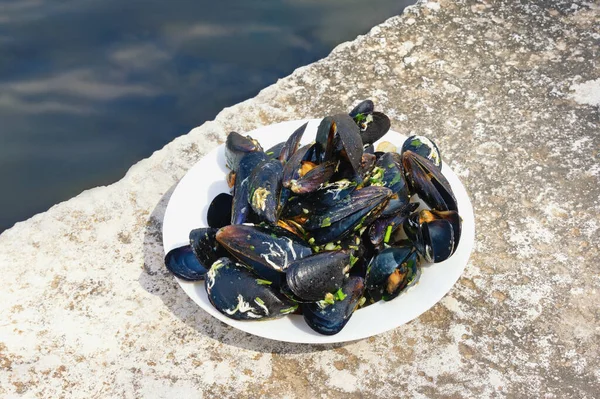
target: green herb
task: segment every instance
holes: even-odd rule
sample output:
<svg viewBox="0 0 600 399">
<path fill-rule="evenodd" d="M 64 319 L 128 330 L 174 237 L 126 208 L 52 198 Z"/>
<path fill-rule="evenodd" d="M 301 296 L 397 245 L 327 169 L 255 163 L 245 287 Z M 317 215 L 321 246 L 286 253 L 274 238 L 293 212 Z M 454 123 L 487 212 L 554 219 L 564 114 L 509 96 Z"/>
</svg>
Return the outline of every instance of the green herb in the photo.
<svg viewBox="0 0 600 399">
<path fill-rule="evenodd" d="M 253 245 L 251 245 L 249 246 L 250 250 L 254 251 L 255 250 L 255 246 Z"/>
<path fill-rule="evenodd" d="M 388 225 L 386 229 L 386 231 L 384 239 L 384 243 L 388 243 L 391 237 L 392 232 L 393 228 L 393 226 L 392 225 Z"/>
<path fill-rule="evenodd" d="M 358 306 L 361 307 L 365 304 L 366 301 L 366 297 L 361 297 L 359 301 Z"/>
<path fill-rule="evenodd" d="M 330 242 L 325 245 L 324 249 L 328 251 L 331 251 L 335 249 L 335 244 L 332 242 Z"/>
<path fill-rule="evenodd" d="M 327 227 L 331 226 L 331 222 L 330 218 L 325 218 L 321 224 L 321 227 Z"/>
<path fill-rule="evenodd" d="M 288 314 L 294 312 L 298 307 L 298 305 L 293 306 L 288 308 L 285 308 L 280 310 L 280 313 L 284 314 Z"/>
<path fill-rule="evenodd" d="M 278 238 L 276 234 L 272 233 L 271 234 L 270 233 L 271 237 L 277 239 Z"/>
<path fill-rule="evenodd" d="M 359 258 L 354 256 L 353 254 L 350 254 L 350 267 L 353 267 L 355 263 L 359 260 Z"/>
<path fill-rule="evenodd" d="M 261 279 L 256 279 L 257 284 L 262 285 L 271 285 L 272 283 L 272 282 L 267 280 Z"/>
<path fill-rule="evenodd" d="M 308 241 L 309 244 L 312 245 L 315 243 L 315 239 L 314 238 L 310 238 Z"/>
<path fill-rule="evenodd" d="M 421 141 L 417 139 L 413 140 L 411 142 L 412 147 L 413 146 L 418 147 L 422 145 Z"/>
<path fill-rule="evenodd" d="M 364 114 L 360 113 L 358 114 L 354 117 L 354 120 L 357 122 L 361 122 L 365 120 L 366 120 L 366 116 Z"/>
<path fill-rule="evenodd" d="M 341 288 L 336 292 L 335 296 L 337 300 L 342 301 L 347 297 L 347 295 L 343 293 L 342 289 Z"/>
<path fill-rule="evenodd" d="M 270 155 L 269 156 L 274 154 L 274 152 L 272 151 L 268 152 L 267 151 L 266 155 Z"/>
<path fill-rule="evenodd" d="M 265 304 L 263 300 L 261 298 L 257 297 L 253 300 L 255 300 L 255 302 L 259 304 L 264 306 Z"/>
</svg>

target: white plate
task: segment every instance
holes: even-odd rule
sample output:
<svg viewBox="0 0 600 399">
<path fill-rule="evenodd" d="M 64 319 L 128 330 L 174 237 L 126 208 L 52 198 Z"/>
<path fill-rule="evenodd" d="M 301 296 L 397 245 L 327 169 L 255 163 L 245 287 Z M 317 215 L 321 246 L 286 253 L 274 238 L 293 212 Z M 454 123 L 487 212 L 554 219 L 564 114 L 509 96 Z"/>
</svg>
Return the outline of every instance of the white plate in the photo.
<svg viewBox="0 0 600 399">
<path fill-rule="evenodd" d="M 468 261 L 474 242 L 474 218 L 472 206 L 465 188 L 448 165 L 443 164 L 443 173 L 451 185 L 458 202 L 459 213 L 463 219 L 461 240 L 455 254 L 445 262 L 423 267 L 419 283 L 390 302 L 381 301 L 356 312 L 341 332 L 332 336 L 320 335 L 308 327 L 301 316 L 291 315 L 276 320 L 262 321 L 238 321 L 227 318 L 216 310 L 209 302 L 203 282 L 194 283 L 176 279 L 183 290 L 204 310 L 223 322 L 243 331 L 269 339 L 300 343 L 329 343 L 356 340 L 382 333 L 408 322 L 422 314 L 434 305 L 451 289 L 462 273 Z M 163 242 L 165 253 L 174 248 L 189 244 L 188 235 L 192 229 L 207 226 L 206 215 L 208 205 L 217 194 L 230 191 L 224 178 L 228 172 L 225 166 L 224 149 L 222 145 L 209 153 L 191 168 L 178 184 L 171 197 L 166 210 L 163 226 Z M 285 122 L 260 128 L 248 133 L 266 149 L 286 139 L 293 131 L 304 123 L 309 121 L 302 143 L 313 142 L 320 119 Z M 391 130 L 383 139 L 401 147 L 405 137 Z"/>
</svg>

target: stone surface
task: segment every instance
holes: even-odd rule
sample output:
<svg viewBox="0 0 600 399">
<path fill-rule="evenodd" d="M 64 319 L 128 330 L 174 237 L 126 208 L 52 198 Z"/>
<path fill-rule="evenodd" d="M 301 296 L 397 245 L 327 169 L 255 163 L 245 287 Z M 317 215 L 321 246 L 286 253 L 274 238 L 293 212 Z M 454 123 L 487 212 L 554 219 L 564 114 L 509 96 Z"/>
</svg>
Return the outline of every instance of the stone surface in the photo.
<svg viewBox="0 0 600 399">
<path fill-rule="evenodd" d="M 506 397 L 591 398 L 600 396 L 600 277 L 599 273 L 600 157 L 599 81 L 600 77 L 600 4 L 592 1 L 443 1 L 418 4 L 353 41 L 339 46 L 328 58 L 299 70 L 262 91 L 256 98 L 222 111 L 218 117 L 176 140 L 132 168 L 120 182 L 86 192 L 4 232 L 0 237 L 0 397 L 286 397 L 290 398 L 419 397 Z M 414 321 L 383 335 L 344 345 L 310 346 L 282 344 L 250 336 L 217 322 L 190 301 L 162 266 L 161 221 L 172 187 L 201 156 L 223 141 L 228 130 L 244 131 L 282 120 L 317 116 L 348 109 L 356 99 L 373 98 L 399 132 L 427 134 L 441 146 L 446 161 L 457 171 L 471 194 L 476 216 L 476 247 L 464 275 L 443 301 Z"/>
</svg>

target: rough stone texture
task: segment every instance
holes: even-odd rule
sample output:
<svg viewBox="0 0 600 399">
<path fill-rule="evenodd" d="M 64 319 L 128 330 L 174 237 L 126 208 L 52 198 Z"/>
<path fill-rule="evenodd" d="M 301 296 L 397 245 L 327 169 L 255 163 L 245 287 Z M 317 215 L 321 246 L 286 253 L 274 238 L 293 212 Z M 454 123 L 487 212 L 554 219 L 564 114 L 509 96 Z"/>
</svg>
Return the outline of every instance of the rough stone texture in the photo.
<svg viewBox="0 0 600 399">
<path fill-rule="evenodd" d="M 599 2 L 501 1 L 446 1 L 422 3 L 372 29 L 369 34 L 338 47 L 328 58 L 299 70 L 248 101 L 222 111 L 218 117 L 178 139 L 135 166 L 117 184 L 90 190 L 8 230 L 0 236 L 0 396 L 40 397 L 278 397 L 301 398 L 406 397 L 506 397 L 591 398 L 600 396 L 600 291 L 598 231 L 600 227 L 600 6 Z M 162 266 L 161 221 L 172 187 L 203 154 L 223 141 L 227 130 L 245 131 L 281 120 L 320 116 L 349 108 L 353 100 L 372 97 L 402 133 L 417 132 L 432 136 L 470 191 L 476 214 L 476 248 L 461 280 L 439 304 L 411 323 L 383 335 L 345 345 L 305 346 L 274 342 L 243 334 L 211 318 L 188 299 Z"/>
</svg>

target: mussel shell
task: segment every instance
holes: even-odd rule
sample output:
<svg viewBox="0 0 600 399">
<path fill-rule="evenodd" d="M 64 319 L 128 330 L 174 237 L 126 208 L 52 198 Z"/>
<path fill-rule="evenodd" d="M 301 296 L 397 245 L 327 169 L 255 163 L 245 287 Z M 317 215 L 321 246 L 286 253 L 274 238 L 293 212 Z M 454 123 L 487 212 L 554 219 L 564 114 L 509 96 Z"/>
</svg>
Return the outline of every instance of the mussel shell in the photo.
<svg viewBox="0 0 600 399">
<path fill-rule="evenodd" d="M 405 151 L 402 155 L 402 161 L 407 181 L 410 187 L 412 193 L 416 193 L 430 208 L 441 211 L 451 210 L 456 211 L 458 207 L 456 199 L 452 191 L 450 184 L 436 166 L 427 159 L 411 151 Z"/>
<path fill-rule="evenodd" d="M 343 179 L 325 185 L 314 192 L 299 196 L 292 197 L 288 202 L 282 214 L 287 217 L 292 217 L 304 214 L 308 214 L 316 211 L 325 209 L 333 206 L 337 203 L 344 200 L 350 193 L 356 189 L 358 183 L 347 179 Z"/>
<path fill-rule="evenodd" d="M 370 116 L 371 121 L 366 124 L 366 129 L 361 129 L 361 136 L 363 144 L 367 145 L 372 144 L 384 136 L 389 130 L 391 126 L 391 123 L 388 117 L 384 114 L 380 112 L 373 112 Z"/>
<path fill-rule="evenodd" d="M 294 152 L 294 153 L 284 165 L 282 183 L 284 188 L 289 188 L 291 184 L 292 180 L 297 180 L 300 176 L 300 171 L 301 163 L 306 157 L 308 152 L 312 147 L 314 145 L 305 145 Z"/>
<path fill-rule="evenodd" d="M 258 278 L 249 269 L 226 258 L 221 258 L 212 265 L 211 270 L 207 273 L 205 286 L 209 300 L 216 309 L 228 317 L 237 320 L 252 320 L 277 318 L 296 311 L 297 305 L 270 286 L 269 282 Z"/>
<path fill-rule="evenodd" d="M 342 287 L 342 291 L 347 296 L 341 301 L 337 301 L 333 304 L 323 307 L 318 304 L 302 304 L 304 318 L 307 324 L 315 331 L 321 334 L 328 335 L 333 335 L 339 333 L 347 323 L 358 306 L 365 288 L 364 281 L 361 277 L 352 276 L 346 281 Z"/>
<path fill-rule="evenodd" d="M 305 218 L 302 224 L 305 230 L 309 232 L 316 245 L 320 245 L 335 241 L 343 238 L 354 231 L 358 230 L 364 226 L 367 226 L 378 217 L 381 211 L 386 205 L 391 195 L 391 191 L 384 187 L 379 187 L 373 186 L 354 191 L 348 196 L 349 198 L 322 212 L 309 215 Z"/>
<path fill-rule="evenodd" d="M 385 208 L 380 217 L 371 224 L 368 229 L 368 237 L 373 245 L 378 246 L 384 242 L 388 245 L 388 240 L 384 240 L 388 237 L 391 237 L 396 230 L 403 225 L 407 217 L 418 208 L 419 203 L 404 203 L 402 207 L 392 214 L 384 215 L 385 210 L 389 208 L 389 205 Z"/>
<path fill-rule="evenodd" d="M 324 299 L 326 294 L 336 292 L 342 285 L 344 280 L 345 274 L 349 269 L 350 256 L 348 252 L 344 251 L 331 251 L 320 253 L 300 259 L 291 263 L 286 271 L 286 281 L 288 286 L 293 293 L 302 299 L 315 301 Z"/>
<path fill-rule="evenodd" d="M 333 161 L 328 161 L 314 167 L 303 176 L 290 182 L 290 188 L 293 193 L 298 194 L 305 194 L 313 192 L 317 190 L 329 181 L 329 180 L 334 174 L 337 163 Z"/>
<path fill-rule="evenodd" d="M 241 160 L 247 153 L 259 151 L 262 152 L 262 148 L 258 142 L 249 136 L 243 136 L 236 132 L 230 132 L 227 137 L 225 145 L 225 157 L 227 162 L 227 166 L 233 171 L 237 171 Z"/>
<path fill-rule="evenodd" d="M 441 154 L 437 146 L 433 141 L 428 138 L 424 136 L 412 135 L 404 142 L 402 146 L 401 153 L 404 153 L 406 151 L 411 151 L 427 159 L 431 162 L 437 167 L 441 170 L 442 166 L 442 161 Z"/>
<path fill-rule="evenodd" d="M 332 117 L 334 123 L 335 131 L 342 145 L 342 150 L 340 153 L 341 157 L 349 161 L 354 171 L 358 173 L 360 169 L 363 152 L 363 144 L 360 129 L 351 117 L 346 114 L 337 114 Z"/>
<path fill-rule="evenodd" d="M 224 227 L 217 232 L 216 239 L 227 251 L 241 262 L 250 267 L 256 274 L 278 286 L 284 278 L 283 273 L 293 261 L 299 260 L 312 254 L 310 246 L 280 229 L 241 225 L 233 225 Z"/>
<path fill-rule="evenodd" d="M 375 164 L 376 170 L 378 170 L 380 175 L 377 179 L 372 175 L 370 181 L 371 185 L 380 185 L 389 188 L 394 194 L 398 194 L 399 199 L 409 200 L 410 196 L 409 189 L 405 179 L 401 164 L 399 165 L 395 156 L 397 153 L 386 152 L 379 158 Z"/>
<path fill-rule="evenodd" d="M 326 116 L 319 124 L 316 135 L 316 141 L 311 150 L 314 152 L 314 158 L 316 163 L 320 163 L 332 159 L 334 148 L 335 126 L 335 122 L 332 116 Z"/>
<path fill-rule="evenodd" d="M 374 104 L 372 100 L 368 99 L 363 101 L 358 104 L 350 111 L 349 115 L 350 117 L 355 118 L 360 114 L 366 115 L 371 114 L 373 113 L 374 109 Z"/>
<path fill-rule="evenodd" d="M 257 151 L 246 154 L 241 160 L 236 175 L 233 197 L 231 224 L 241 224 L 247 222 L 252 209 L 249 202 L 250 178 L 254 169 L 259 165 L 267 160 L 266 153 Z"/>
<path fill-rule="evenodd" d="M 455 251 L 459 243 L 461 231 L 461 220 L 457 212 L 453 211 L 441 212 L 433 210 L 422 210 L 420 213 L 411 215 L 404 223 L 404 230 L 407 236 L 413 243 L 418 250 L 428 262 L 441 262 L 449 258 Z"/>
<path fill-rule="evenodd" d="M 278 158 L 280 160 L 283 162 L 287 162 L 290 158 L 297 150 L 299 146 L 302 137 L 306 129 L 308 122 L 307 122 L 301 126 L 293 132 L 285 143 Z"/>
<path fill-rule="evenodd" d="M 390 200 L 385 208 L 381 213 L 381 217 L 386 217 L 393 216 L 399 213 L 409 214 L 415 211 L 419 207 L 420 203 L 416 202 L 409 203 L 404 199 L 395 198 Z"/>
<path fill-rule="evenodd" d="M 199 228 L 192 230 L 189 234 L 189 240 L 191 248 L 199 261 L 204 265 L 210 265 L 219 258 L 229 256 L 228 252 L 219 244 L 216 238 L 217 228 Z"/>
<path fill-rule="evenodd" d="M 366 274 L 365 284 L 371 298 L 376 301 L 382 299 L 387 301 L 396 297 L 414 278 L 414 274 L 417 269 L 417 254 L 412 246 L 402 246 L 398 247 L 391 247 L 383 250 L 372 259 Z"/>
<path fill-rule="evenodd" d="M 259 216 L 260 220 L 264 220 L 273 225 L 277 224 L 280 194 L 282 188 L 283 166 L 279 160 L 273 159 L 262 163 L 257 166 L 250 177 L 249 188 L 249 195 L 248 199 L 251 206 L 255 213 Z"/>
<path fill-rule="evenodd" d="M 164 260 L 166 268 L 177 277 L 190 281 L 196 281 L 203 280 L 208 271 L 210 264 L 204 264 L 200 262 L 194 253 L 190 245 L 186 245 L 181 247 L 173 249 L 167 253 Z"/>
<path fill-rule="evenodd" d="M 282 150 L 286 142 L 281 142 L 266 150 L 265 153 L 267 155 L 268 159 L 279 159 Z"/>
<path fill-rule="evenodd" d="M 215 228 L 219 228 L 230 224 L 232 215 L 233 196 L 227 193 L 221 193 L 214 198 L 209 206 L 207 213 L 207 220 L 209 227 Z"/>
</svg>

